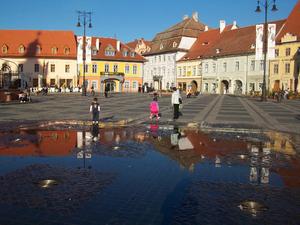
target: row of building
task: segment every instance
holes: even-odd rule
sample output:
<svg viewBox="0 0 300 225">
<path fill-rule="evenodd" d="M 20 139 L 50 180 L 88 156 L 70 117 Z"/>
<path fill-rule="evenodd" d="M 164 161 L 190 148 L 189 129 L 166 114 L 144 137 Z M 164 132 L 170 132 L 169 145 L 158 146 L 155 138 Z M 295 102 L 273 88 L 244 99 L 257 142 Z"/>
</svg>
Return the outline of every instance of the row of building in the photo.
<svg viewBox="0 0 300 225">
<path fill-rule="evenodd" d="M 185 16 L 181 22 L 157 34 L 151 42 L 141 39 L 125 44 L 114 38 L 92 37 L 86 37 L 86 64 L 83 72 L 82 56 L 83 58 L 82 37 L 77 36 L 71 31 L 2 30 L 0 30 L 0 88 L 7 87 L 15 73 L 18 74 L 21 81 L 21 86 L 27 86 L 38 87 L 47 86 L 70 89 L 83 85 L 83 73 L 88 90 L 92 87 L 97 91 L 103 92 L 105 88 L 117 92 L 137 92 L 143 85 L 159 90 L 168 90 L 175 85 L 185 91 L 190 88 L 196 91 L 206 93 L 219 93 L 246 94 L 260 92 L 263 83 L 264 61 L 256 58 L 257 31 L 256 26 L 240 27 L 234 22 L 227 26 L 225 21 L 221 20 L 219 28 L 210 28 L 199 21 L 197 12 L 190 17 Z M 299 0 L 287 19 L 269 22 L 276 26 L 275 47 L 275 58 L 267 60 L 267 87 L 269 91 L 288 88 L 293 91 L 297 91 L 299 86 L 298 82 L 300 63 L 300 27 L 298 23 L 300 19 L 300 2 Z"/>
</svg>

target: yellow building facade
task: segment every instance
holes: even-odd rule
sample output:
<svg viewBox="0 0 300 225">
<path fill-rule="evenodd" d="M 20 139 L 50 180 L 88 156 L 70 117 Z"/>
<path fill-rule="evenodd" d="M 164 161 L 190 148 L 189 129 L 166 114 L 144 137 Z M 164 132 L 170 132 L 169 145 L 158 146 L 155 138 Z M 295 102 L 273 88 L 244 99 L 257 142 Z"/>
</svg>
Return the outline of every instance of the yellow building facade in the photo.
<svg viewBox="0 0 300 225">
<path fill-rule="evenodd" d="M 297 37 L 291 34 L 287 33 L 281 38 L 281 42 L 276 46 L 275 54 L 276 56 L 275 60 L 270 61 L 270 75 L 269 79 L 270 85 L 270 91 L 277 91 L 282 89 L 286 90 L 287 89 L 294 92 L 294 91 L 299 90 L 299 84 L 298 80 L 300 73 L 299 74 L 300 60 L 300 43 L 297 39 Z"/>
<path fill-rule="evenodd" d="M 177 73 L 177 87 L 181 89 L 183 91 L 187 91 L 188 89 L 192 89 L 192 92 L 200 92 L 201 90 L 202 85 L 201 72 L 201 61 L 199 60 L 179 60 L 181 61 L 177 61 L 176 67 Z"/>
</svg>

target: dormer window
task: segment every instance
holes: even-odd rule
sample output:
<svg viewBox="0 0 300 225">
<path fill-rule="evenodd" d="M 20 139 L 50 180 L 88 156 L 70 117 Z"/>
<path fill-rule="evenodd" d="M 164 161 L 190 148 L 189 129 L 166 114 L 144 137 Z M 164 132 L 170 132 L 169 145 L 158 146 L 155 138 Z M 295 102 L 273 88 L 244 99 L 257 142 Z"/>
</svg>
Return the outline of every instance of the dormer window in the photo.
<svg viewBox="0 0 300 225">
<path fill-rule="evenodd" d="M 25 46 L 24 45 L 20 45 L 18 50 L 20 54 L 26 53 L 25 52 Z"/>
<path fill-rule="evenodd" d="M 135 57 L 135 52 L 132 52 L 130 53 L 131 57 Z"/>
<path fill-rule="evenodd" d="M 97 55 L 98 52 L 96 47 L 94 46 L 92 49 L 92 54 L 93 56 Z"/>
<path fill-rule="evenodd" d="M 64 53 L 65 55 L 69 55 L 70 53 L 70 48 L 69 47 L 65 47 L 64 49 Z"/>
<path fill-rule="evenodd" d="M 105 56 L 115 56 L 115 50 L 110 44 L 105 50 Z"/>
<path fill-rule="evenodd" d="M 207 42 L 203 42 L 202 45 L 207 45 L 209 43 Z"/>
<path fill-rule="evenodd" d="M 162 43 L 160 45 L 160 50 L 164 49 L 162 48 L 164 47 Z"/>
<path fill-rule="evenodd" d="M 41 52 L 41 47 L 42 46 L 38 45 L 36 47 L 36 54 L 40 54 Z"/>
<path fill-rule="evenodd" d="M 128 51 L 126 50 L 123 51 L 123 56 L 126 57 L 128 56 Z"/>
<path fill-rule="evenodd" d="M 57 54 L 58 50 L 58 48 L 56 47 L 52 47 L 51 50 L 52 55 L 53 54 Z"/>
<path fill-rule="evenodd" d="M 4 53 L 4 54 L 8 53 L 8 46 L 4 44 L 2 47 L 2 53 Z"/>
<path fill-rule="evenodd" d="M 250 46 L 251 49 L 255 49 L 255 44 L 251 44 L 251 48 Z"/>
<path fill-rule="evenodd" d="M 218 48 L 216 50 L 216 54 L 219 54 L 221 50 Z"/>
<path fill-rule="evenodd" d="M 177 46 L 177 42 L 174 41 L 173 44 L 173 48 L 176 48 Z"/>
</svg>

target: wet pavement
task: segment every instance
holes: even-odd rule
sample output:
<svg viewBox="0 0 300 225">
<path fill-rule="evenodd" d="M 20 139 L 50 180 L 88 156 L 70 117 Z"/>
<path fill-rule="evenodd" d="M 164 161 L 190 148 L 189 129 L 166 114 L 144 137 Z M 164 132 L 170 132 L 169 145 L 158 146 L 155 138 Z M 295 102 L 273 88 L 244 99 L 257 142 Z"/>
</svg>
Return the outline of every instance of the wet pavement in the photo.
<svg viewBox="0 0 300 225">
<path fill-rule="evenodd" d="M 201 129 L 158 124 L 154 123 L 145 125 L 131 126 L 100 127 L 75 124 L 49 123 L 38 126 L 29 123 L 0 130 L 0 224 L 21 224 L 78 225 L 135 224 L 139 225 L 180 224 L 300 224 L 300 159 L 297 135 L 257 129 L 224 129 L 208 127 Z"/>
</svg>

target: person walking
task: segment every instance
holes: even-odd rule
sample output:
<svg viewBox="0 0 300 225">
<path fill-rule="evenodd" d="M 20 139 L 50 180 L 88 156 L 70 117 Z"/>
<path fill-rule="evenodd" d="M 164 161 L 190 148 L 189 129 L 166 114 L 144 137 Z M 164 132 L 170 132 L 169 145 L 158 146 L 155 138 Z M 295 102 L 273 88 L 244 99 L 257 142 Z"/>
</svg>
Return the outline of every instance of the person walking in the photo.
<svg viewBox="0 0 300 225">
<path fill-rule="evenodd" d="M 160 119 L 159 114 L 159 107 L 158 102 L 157 95 L 154 95 L 153 101 L 151 102 L 149 107 L 150 109 L 150 117 L 151 121 L 155 116 L 157 121 Z"/>
<path fill-rule="evenodd" d="M 100 106 L 98 102 L 98 99 L 96 98 L 94 98 L 90 106 L 90 113 L 92 113 L 92 123 L 94 124 L 98 124 L 99 122 Z"/>
<path fill-rule="evenodd" d="M 173 118 L 174 120 L 179 118 L 179 106 L 181 101 L 181 97 L 179 91 L 175 86 L 173 89 L 172 97 L 171 98 L 171 102 L 173 107 L 174 113 Z"/>
<path fill-rule="evenodd" d="M 91 95 L 94 96 L 95 96 L 94 86 L 91 86 Z"/>
</svg>

